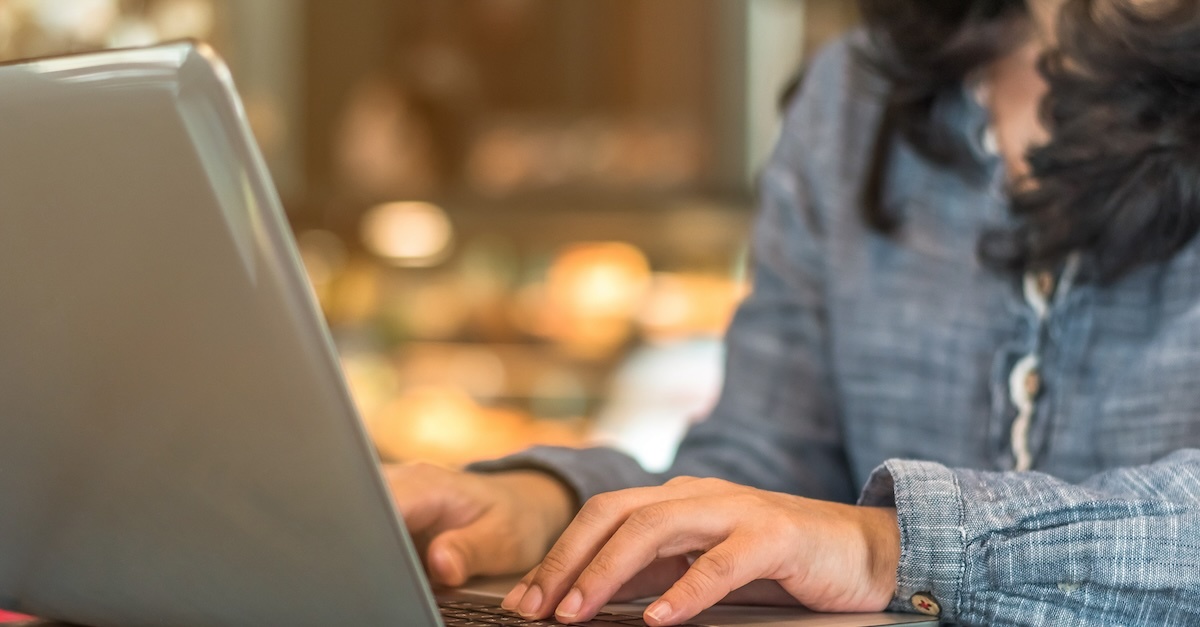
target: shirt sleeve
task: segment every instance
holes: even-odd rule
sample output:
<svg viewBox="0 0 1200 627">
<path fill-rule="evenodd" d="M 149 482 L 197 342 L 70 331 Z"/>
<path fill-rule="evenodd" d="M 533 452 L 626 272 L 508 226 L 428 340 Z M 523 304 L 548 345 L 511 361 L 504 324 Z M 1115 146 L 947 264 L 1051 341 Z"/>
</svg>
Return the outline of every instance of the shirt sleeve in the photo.
<svg viewBox="0 0 1200 627">
<path fill-rule="evenodd" d="M 1183 450 L 1149 466 L 1111 470 L 1075 486 L 1041 473 L 998 473 L 951 469 L 935 463 L 893 460 L 878 468 L 866 485 L 861 500 L 864 505 L 896 506 L 901 532 L 901 556 L 892 610 L 924 611 L 913 604 L 931 600 L 941 607 L 941 620 L 969 625 L 1105 624 L 1120 625 L 1200 625 L 1200 450 Z"/>
<path fill-rule="evenodd" d="M 673 467 L 664 475 L 647 474 L 629 457 L 613 450 L 572 451 L 538 447 L 520 455 L 470 467 L 481 472 L 534 467 L 556 475 L 575 490 L 581 501 L 603 491 L 657 483 L 673 475 L 720 477 L 743 485 L 849 503 L 857 495 L 843 448 L 839 418 L 830 395 L 824 284 L 824 224 L 810 197 L 805 175 L 813 160 L 829 152 L 833 119 L 845 115 L 837 93 L 848 81 L 856 58 L 849 42 L 844 40 L 824 51 L 810 69 L 808 79 L 789 108 L 780 139 L 760 181 L 759 213 L 753 236 L 754 289 L 740 307 L 726 335 L 726 367 L 722 395 L 709 417 L 689 431 L 678 449 Z"/>
</svg>

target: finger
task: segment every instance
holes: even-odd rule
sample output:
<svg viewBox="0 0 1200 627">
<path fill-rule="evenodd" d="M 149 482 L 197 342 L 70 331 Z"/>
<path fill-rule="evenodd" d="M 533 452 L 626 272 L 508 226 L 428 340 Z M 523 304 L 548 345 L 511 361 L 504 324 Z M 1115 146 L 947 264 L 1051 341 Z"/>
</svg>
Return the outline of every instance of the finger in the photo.
<svg viewBox="0 0 1200 627">
<path fill-rule="evenodd" d="M 731 517 L 726 510 L 714 506 L 711 499 L 682 499 L 652 504 L 634 511 L 612 536 L 580 574 L 571 590 L 556 610 L 556 616 L 563 622 L 581 622 L 589 619 L 618 592 L 622 585 L 644 570 L 657 559 L 684 555 L 691 552 L 708 550 L 725 540 L 731 528 Z"/>
<path fill-rule="evenodd" d="M 690 568 L 679 580 L 645 611 L 644 618 L 649 625 L 656 626 L 676 625 L 686 621 L 719 602 L 733 591 L 744 586 L 757 579 L 757 565 L 747 557 L 753 554 L 748 542 L 739 542 L 730 540 L 721 544 L 697 558 Z"/>
<path fill-rule="evenodd" d="M 506 530 L 503 519 L 495 515 L 486 514 L 477 520 L 465 526 L 447 530 L 435 536 L 429 544 L 426 559 L 431 578 L 437 584 L 453 587 L 461 586 L 473 576 L 488 575 L 507 575 L 520 566 L 519 549 L 520 538 Z"/>
<path fill-rule="evenodd" d="M 667 488 L 663 487 L 637 488 L 601 494 L 588 500 L 542 561 L 517 607 L 519 614 L 530 619 L 542 619 L 548 617 L 564 598 L 575 580 L 632 511 L 653 503 L 686 494 L 688 486 Z"/>
<path fill-rule="evenodd" d="M 527 590 L 537 570 L 536 566 L 523 577 L 505 597 L 500 604 L 502 608 L 509 611 L 516 611 L 517 607 Z"/>
</svg>

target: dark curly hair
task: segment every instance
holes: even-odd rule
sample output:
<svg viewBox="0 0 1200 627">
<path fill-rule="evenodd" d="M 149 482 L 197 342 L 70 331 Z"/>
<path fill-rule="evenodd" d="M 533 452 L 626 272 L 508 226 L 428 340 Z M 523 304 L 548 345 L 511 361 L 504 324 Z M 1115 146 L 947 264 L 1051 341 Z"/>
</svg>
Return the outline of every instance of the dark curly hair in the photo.
<svg viewBox="0 0 1200 627">
<path fill-rule="evenodd" d="M 1058 47 L 1043 57 L 1040 68 L 1050 87 L 1041 114 L 1052 137 L 1028 153 L 1033 183 L 1013 189 L 1012 208 L 1020 223 L 1015 229 L 985 233 L 979 244 L 980 257 L 993 268 L 1015 271 L 1054 267 L 1075 250 L 1087 256 L 1097 281 L 1112 282 L 1140 265 L 1167 260 L 1194 238 L 1200 226 L 1200 5 L 1193 0 L 1158 0 L 1149 4 L 1128 0 L 1065 0 L 1059 22 Z M 891 232 L 902 218 L 881 201 L 891 143 L 899 135 L 934 162 L 966 169 L 965 147 L 953 143 L 951 129 L 937 128 L 930 115 L 934 101 L 947 89 L 955 88 L 971 71 L 1021 45 L 1028 32 L 1027 8 L 1022 0 L 860 0 L 873 42 L 867 57 L 890 82 L 891 90 L 864 195 L 864 219 L 880 232 Z"/>
</svg>

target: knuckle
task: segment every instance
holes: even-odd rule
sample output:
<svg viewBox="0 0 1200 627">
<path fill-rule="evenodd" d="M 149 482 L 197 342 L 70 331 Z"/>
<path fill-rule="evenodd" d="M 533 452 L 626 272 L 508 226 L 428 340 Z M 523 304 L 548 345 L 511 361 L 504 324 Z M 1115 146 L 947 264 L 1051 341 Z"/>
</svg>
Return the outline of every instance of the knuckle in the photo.
<svg viewBox="0 0 1200 627">
<path fill-rule="evenodd" d="M 706 477 L 699 480 L 701 486 L 707 490 L 720 490 L 735 485 L 722 479 L 711 477 Z"/>
<path fill-rule="evenodd" d="M 729 554 L 720 552 L 708 552 L 697 559 L 693 566 L 695 571 L 711 583 L 716 584 L 729 581 L 736 573 L 736 565 L 734 560 Z"/>
<path fill-rule="evenodd" d="M 619 572 L 620 568 L 616 557 L 610 552 L 605 551 L 598 554 L 589 566 L 587 570 L 589 575 L 593 576 L 602 581 L 606 581 Z"/>
<path fill-rule="evenodd" d="M 629 516 L 624 525 L 627 531 L 639 538 L 648 538 L 654 536 L 657 530 L 669 523 L 671 516 L 668 506 L 661 504 L 654 504 L 639 509 Z"/>
<path fill-rule="evenodd" d="M 709 596 L 708 592 L 711 588 L 711 582 L 698 573 L 692 573 L 679 579 L 672 587 L 675 593 L 691 600 L 700 600 Z"/>
<path fill-rule="evenodd" d="M 766 500 L 762 495 L 755 492 L 744 492 L 727 497 L 732 506 L 736 507 L 741 511 L 753 511 L 758 509 L 765 505 Z"/>
<path fill-rule="evenodd" d="M 620 498 L 614 493 L 602 493 L 589 498 L 582 507 L 578 515 L 585 521 L 596 521 L 606 516 L 615 509 L 617 499 Z"/>
<path fill-rule="evenodd" d="M 667 481 L 664 485 L 669 486 L 685 485 L 692 482 L 697 481 L 697 478 L 692 476 L 677 476 Z"/>
<path fill-rule="evenodd" d="M 566 573 L 569 568 L 569 561 L 562 551 L 555 549 L 546 555 L 542 560 L 536 579 L 544 580 L 545 576 L 557 576 Z"/>
<path fill-rule="evenodd" d="M 774 515 L 760 517 L 759 524 L 764 533 L 774 538 L 782 538 L 793 537 L 800 532 L 805 537 L 810 537 L 810 533 L 805 533 L 811 522 L 802 517 L 798 518 L 789 512 L 781 512 Z"/>
</svg>

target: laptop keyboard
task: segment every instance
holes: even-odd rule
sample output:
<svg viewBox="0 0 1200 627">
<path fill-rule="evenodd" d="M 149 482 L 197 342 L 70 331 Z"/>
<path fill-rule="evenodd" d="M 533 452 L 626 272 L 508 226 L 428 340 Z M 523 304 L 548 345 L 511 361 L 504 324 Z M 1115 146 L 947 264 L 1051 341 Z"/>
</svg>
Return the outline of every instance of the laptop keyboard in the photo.
<svg viewBox="0 0 1200 627">
<path fill-rule="evenodd" d="M 560 627 L 560 623 L 554 620 L 528 620 L 497 606 L 461 601 L 445 601 L 439 603 L 443 619 L 447 627 Z M 646 623 L 637 615 L 601 612 L 591 621 L 580 624 L 592 627 L 646 627 Z"/>
</svg>

